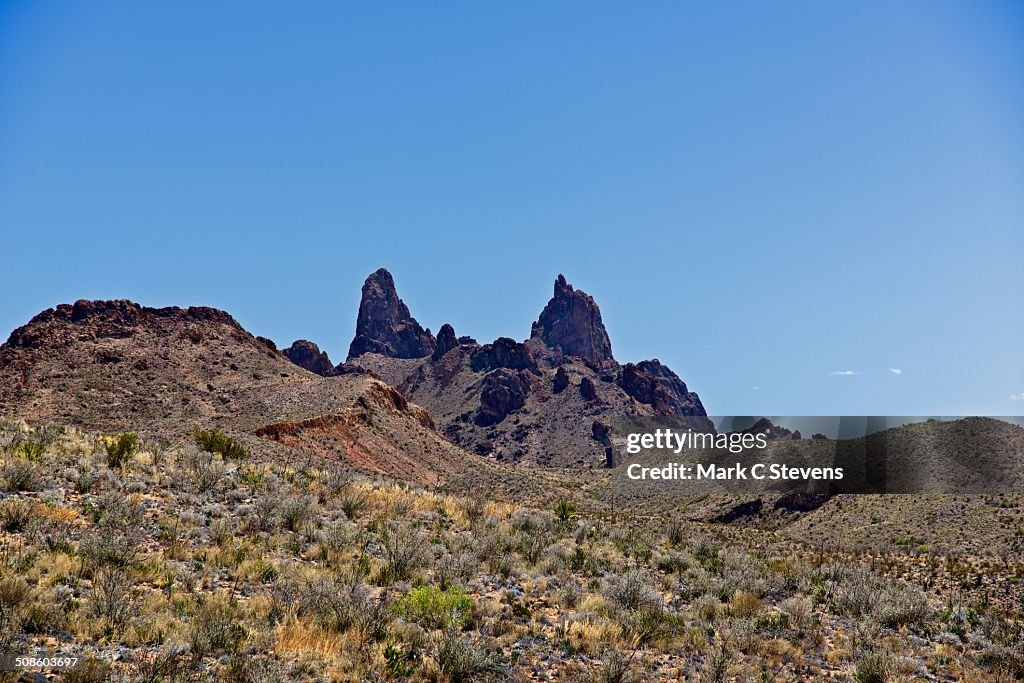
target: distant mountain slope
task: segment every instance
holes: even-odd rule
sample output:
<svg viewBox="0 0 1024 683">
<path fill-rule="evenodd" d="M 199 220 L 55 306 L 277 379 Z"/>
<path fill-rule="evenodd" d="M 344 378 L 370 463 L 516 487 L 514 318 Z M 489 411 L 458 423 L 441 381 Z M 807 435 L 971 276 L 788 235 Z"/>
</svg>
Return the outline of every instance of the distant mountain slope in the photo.
<svg viewBox="0 0 1024 683">
<path fill-rule="evenodd" d="M 469 450 L 501 461 L 560 467 L 605 466 L 613 456 L 607 439 L 609 424 L 620 415 L 706 415 L 700 400 L 671 370 L 656 360 L 621 365 L 612 357 L 611 343 L 594 298 L 572 287 L 561 274 L 555 281 L 553 296 L 532 327 L 530 339 L 522 343 L 505 337 L 483 345 L 465 337 L 457 337 L 451 325 L 443 325 L 436 339 L 420 327 L 398 295 L 391 274 L 382 268 L 369 276 L 364 287 L 356 333 L 347 363 L 334 369 L 333 373 L 363 369 L 400 388 L 409 399 L 427 408 L 441 432 Z"/>
</svg>

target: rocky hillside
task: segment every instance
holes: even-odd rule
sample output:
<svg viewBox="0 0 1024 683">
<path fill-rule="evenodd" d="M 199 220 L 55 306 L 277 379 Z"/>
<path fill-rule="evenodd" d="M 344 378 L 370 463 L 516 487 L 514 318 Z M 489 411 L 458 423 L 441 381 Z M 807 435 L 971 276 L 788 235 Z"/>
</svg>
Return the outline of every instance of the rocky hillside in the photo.
<svg viewBox="0 0 1024 683">
<path fill-rule="evenodd" d="M 551 466 L 605 466 L 613 457 L 608 438 L 609 424 L 621 415 L 706 415 L 700 400 L 676 374 L 656 360 L 622 365 L 615 360 L 598 305 L 591 296 L 572 287 L 561 274 L 555 281 L 553 295 L 540 314 L 525 342 L 503 337 L 485 345 L 458 335 L 450 324 L 442 326 L 436 338 L 419 325 L 399 296 L 390 273 L 382 269 L 370 275 L 363 287 L 355 338 L 350 347 L 349 361 L 330 372 L 368 371 L 397 387 L 412 401 L 429 410 L 441 432 L 470 451 L 502 461 Z"/>
<path fill-rule="evenodd" d="M 390 474 L 426 483 L 437 483 L 466 470 L 472 457 L 435 431 L 432 420 L 423 409 L 408 402 L 397 390 L 365 373 L 326 377 L 302 369 L 275 348 L 273 341 L 251 335 L 225 312 L 209 308 L 148 308 L 126 300 L 114 301 L 81 301 L 47 310 L 13 332 L 0 349 L 0 416 L 38 421 L 57 421 L 105 431 L 128 430 L 187 438 L 195 429 L 217 427 L 255 447 L 278 448 L 286 459 L 296 449 L 336 458 L 363 471 Z M 305 357 L 314 363 L 322 357 L 312 344 Z M 296 345 L 288 350 L 292 359 L 301 347 Z"/>
</svg>

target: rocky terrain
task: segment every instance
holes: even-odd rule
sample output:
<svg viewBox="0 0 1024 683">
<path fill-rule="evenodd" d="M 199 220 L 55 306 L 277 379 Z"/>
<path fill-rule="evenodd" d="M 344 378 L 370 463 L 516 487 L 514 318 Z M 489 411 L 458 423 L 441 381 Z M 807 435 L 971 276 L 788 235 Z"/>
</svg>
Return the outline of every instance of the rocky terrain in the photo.
<svg viewBox="0 0 1024 683">
<path fill-rule="evenodd" d="M 560 467 L 599 467 L 607 465 L 613 455 L 601 436 L 615 418 L 625 415 L 706 415 L 700 400 L 676 374 L 656 360 L 619 364 L 612 355 L 611 343 L 594 298 L 574 288 L 560 274 L 555 282 L 553 295 L 532 326 L 530 338 L 522 342 L 504 337 L 483 345 L 467 338 L 458 338 L 450 324 L 443 325 L 436 340 L 415 321 L 397 293 L 391 275 L 383 269 L 370 275 L 363 287 L 356 333 L 345 368 L 361 367 L 400 389 L 407 397 L 428 410 L 442 433 L 471 452 L 505 462 Z"/>
<path fill-rule="evenodd" d="M 208 308 L 148 308 L 129 301 L 81 301 L 45 311 L 12 333 L 0 350 L 0 648 L 25 655 L 75 654 L 85 664 L 57 678 L 69 681 L 447 681 L 497 680 L 884 681 L 1009 681 L 1024 678 L 1024 515 L 1020 495 L 719 494 L 622 484 L 613 425 L 622 418 L 705 415 L 700 399 L 658 360 L 619 363 L 594 299 L 559 278 L 528 339 L 479 343 L 445 324 L 435 337 L 412 318 L 386 270 L 367 278 L 349 358 L 337 366 L 312 342 L 299 340 L 285 350 L 245 330 L 226 312 Z M 841 445 L 858 453 L 880 439 L 892 452 L 915 452 L 946 471 L 970 463 L 1009 483 L 1022 477 L 1024 429 L 995 420 L 909 425 Z M 749 429 L 770 433 L 770 457 L 808 458 L 841 446 L 760 422 Z"/>
</svg>

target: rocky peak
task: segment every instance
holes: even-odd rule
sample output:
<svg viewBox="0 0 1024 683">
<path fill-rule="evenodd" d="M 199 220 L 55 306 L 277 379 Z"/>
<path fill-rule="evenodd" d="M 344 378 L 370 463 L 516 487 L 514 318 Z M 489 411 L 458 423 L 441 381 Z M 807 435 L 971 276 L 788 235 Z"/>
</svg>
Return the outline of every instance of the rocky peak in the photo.
<svg viewBox="0 0 1024 683">
<path fill-rule="evenodd" d="M 386 269 L 382 268 L 368 276 L 362 288 L 362 296 L 357 319 L 356 334 L 350 346 L 348 360 L 366 353 L 372 352 L 395 358 L 419 358 L 432 355 L 436 345 L 435 338 L 412 317 L 408 308 L 398 295 L 392 276 Z"/>
<path fill-rule="evenodd" d="M 554 284 L 554 294 L 532 327 L 531 338 L 540 340 L 550 349 L 559 350 L 566 355 L 579 357 L 599 366 L 613 361 L 610 340 L 602 321 L 599 308 L 593 298 L 581 290 L 575 290 L 560 273 Z"/>
<path fill-rule="evenodd" d="M 322 352 L 315 343 L 303 339 L 295 341 L 289 348 L 283 350 L 283 354 L 295 364 L 309 371 L 325 377 L 332 372 L 333 366 L 326 352 Z"/>
<path fill-rule="evenodd" d="M 432 356 L 432 360 L 439 360 L 449 351 L 459 345 L 459 341 L 455 334 L 454 328 L 450 324 L 446 323 L 439 330 L 436 340 L 436 346 Z"/>
<path fill-rule="evenodd" d="M 175 307 L 155 308 L 145 307 L 128 300 L 80 300 L 73 304 L 62 304 L 36 315 L 25 325 L 14 330 L 3 348 L 29 348 L 64 345 L 74 342 L 110 338 L 128 338 L 142 331 L 176 327 L 186 329 L 195 343 L 202 339 L 202 329 L 212 329 L 220 324 L 230 326 L 237 335 L 245 332 L 227 312 L 207 307 L 190 307 L 186 309 Z"/>
</svg>

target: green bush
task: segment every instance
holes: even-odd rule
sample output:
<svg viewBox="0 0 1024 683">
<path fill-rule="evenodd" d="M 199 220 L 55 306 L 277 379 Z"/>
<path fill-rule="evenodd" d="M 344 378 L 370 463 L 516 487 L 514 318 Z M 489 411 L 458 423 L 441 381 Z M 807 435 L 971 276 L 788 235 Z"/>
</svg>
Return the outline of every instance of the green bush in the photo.
<svg viewBox="0 0 1024 683">
<path fill-rule="evenodd" d="M 204 450 L 213 453 L 218 453 L 226 459 L 243 459 L 249 457 L 249 451 L 237 440 L 216 429 L 210 430 L 200 430 L 196 432 L 195 439 L 197 445 Z"/>
<path fill-rule="evenodd" d="M 439 628 L 451 627 L 465 628 L 471 620 L 474 609 L 473 601 L 460 587 L 452 586 L 444 590 L 434 585 L 422 585 L 411 588 L 396 605 L 397 612 L 406 618 L 428 627 Z"/>
<path fill-rule="evenodd" d="M 563 523 L 570 521 L 575 516 L 576 510 L 575 506 L 571 503 L 565 500 L 560 500 L 555 506 L 554 511 L 556 518 Z"/>
<path fill-rule="evenodd" d="M 130 432 L 126 432 L 115 436 L 107 442 L 106 447 L 107 454 L 106 459 L 107 465 L 112 468 L 119 468 L 124 466 L 138 451 L 141 445 L 138 435 Z"/>
</svg>

